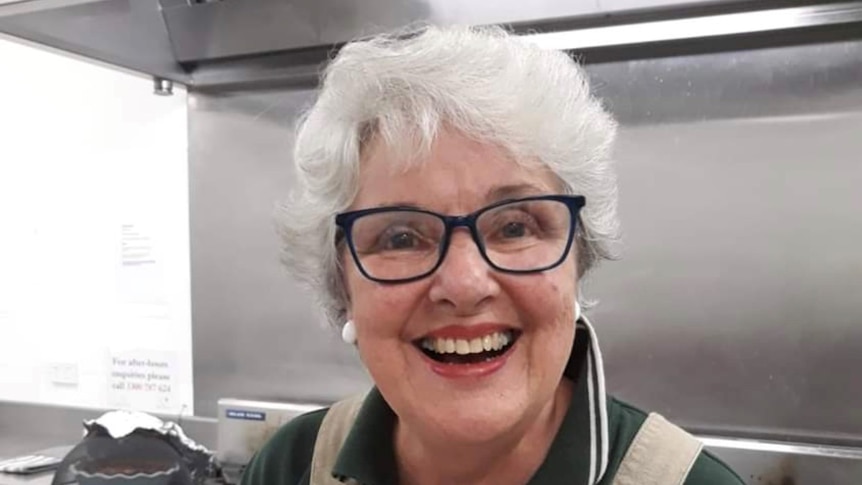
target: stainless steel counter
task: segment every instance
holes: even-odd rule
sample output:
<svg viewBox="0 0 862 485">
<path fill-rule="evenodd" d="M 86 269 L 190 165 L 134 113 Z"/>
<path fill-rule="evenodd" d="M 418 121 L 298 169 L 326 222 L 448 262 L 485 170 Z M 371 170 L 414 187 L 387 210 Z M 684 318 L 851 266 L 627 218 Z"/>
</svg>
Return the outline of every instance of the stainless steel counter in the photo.
<svg viewBox="0 0 862 485">
<path fill-rule="evenodd" d="M 36 454 L 62 458 L 71 451 L 74 445 L 60 446 L 40 449 L 34 448 L 21 448 L 27 444 L 27 440 L 18 440 L 17 438 L 13 444 L 5 435 L 0 440 L 0 460 L 20 455 Z M 0 485 L 50 485 L 54 476 L 54 472 L 44 472 L 31 475 L 20 475 L 0 473 Z M 9 453 L 3 450 L 12 449 L 17 450 Z"/>
<path fill-rule="evenodd" d="M 7 474 L 0 474 L 0 485 L 49 485 L 52 483 L 53 475 L 52 471 L 40 474 L 24 476 Z"/>
</svg>

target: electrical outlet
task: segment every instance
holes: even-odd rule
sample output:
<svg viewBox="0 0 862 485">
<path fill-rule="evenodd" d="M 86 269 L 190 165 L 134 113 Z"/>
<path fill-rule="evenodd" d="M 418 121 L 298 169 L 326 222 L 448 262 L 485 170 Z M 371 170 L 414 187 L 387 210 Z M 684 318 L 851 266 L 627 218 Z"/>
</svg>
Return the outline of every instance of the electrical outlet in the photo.
<svg viewBox="0 0 862 485">
<path fill-rule="evenodd" d="M 49 364 L 48 373 L 49 380 L 53 384 L 61 386 L 77 386 L 79 382 L 78 367 L 76 363 L 54 363 Z"/>
</svg>

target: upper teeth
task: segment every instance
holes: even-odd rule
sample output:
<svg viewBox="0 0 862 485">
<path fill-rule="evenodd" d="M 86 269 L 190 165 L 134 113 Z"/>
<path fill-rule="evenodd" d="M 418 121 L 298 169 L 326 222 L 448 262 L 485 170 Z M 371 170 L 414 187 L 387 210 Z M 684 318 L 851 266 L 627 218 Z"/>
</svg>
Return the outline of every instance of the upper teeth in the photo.
<svg viewBox="0 0 862 485">
<path fill-rule="evenodd" d="M 503 332 L 496 332 L 482 337 L 469 340 L 465 339 L 437 338 L 424 338 L 421 342 L 421 347 L 427 350 L 443 354 L 450 353 L 456 353 L 462 355 L 473 353 L 480 353 L 486 351 L 499 350 L 508 345 L 513 339 L 511 331 L 505 331 Z"/>
</svg>

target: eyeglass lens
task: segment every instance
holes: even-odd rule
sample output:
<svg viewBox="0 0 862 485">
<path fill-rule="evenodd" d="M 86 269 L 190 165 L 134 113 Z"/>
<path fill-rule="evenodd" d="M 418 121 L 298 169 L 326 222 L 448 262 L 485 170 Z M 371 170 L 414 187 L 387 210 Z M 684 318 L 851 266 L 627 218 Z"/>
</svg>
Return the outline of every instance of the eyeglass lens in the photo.
<svg viewBox="0 0 862 485">
<path fill-rule="evenodd" d="M 565 203 L 555 200 L 527 200 L 513 202 L 493 207 L 480 213 L 475 222 L 478 234 L 480 249 L 488 261 L 501 270 L 526 271 L 541 269 L 556 263 L 563 257 L 569 241 L 572 219 L 570 210 Z M 351 232 L 352 240 L 358 261 L 369 276 L 384 280 L 395 280 L 412 278 L 429 272 L 437 265 L 446 243 L 446 229 L 444 220 L 436 215 L 419 211 L 397 209 L 368 214 L 355 220 Z"/>
</svg>

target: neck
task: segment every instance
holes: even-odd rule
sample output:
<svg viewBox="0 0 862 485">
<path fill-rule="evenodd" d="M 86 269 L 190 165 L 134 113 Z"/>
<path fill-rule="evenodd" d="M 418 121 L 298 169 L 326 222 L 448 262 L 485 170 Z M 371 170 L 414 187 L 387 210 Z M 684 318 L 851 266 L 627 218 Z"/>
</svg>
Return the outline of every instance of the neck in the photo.
<svg viewBox="0 0 862 485">
<path fill-rule="evenodd" d="M 434 434 L 432 429 L 423 434 L 399 420 L 395 430 L 395 444 L 399 475 L 399 484 L 404 485 L 435 485 L 468 484 L 525 485 L 542 464 L 561 425 L 572 399 L 573 385 L 568 379 L 563 378 L 554 396 L 536 415 L 517 426 L 491 444 L 458 444 Z"/>
</svg>

